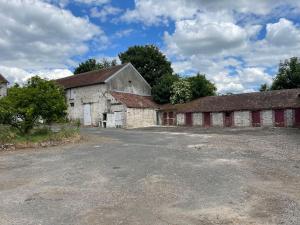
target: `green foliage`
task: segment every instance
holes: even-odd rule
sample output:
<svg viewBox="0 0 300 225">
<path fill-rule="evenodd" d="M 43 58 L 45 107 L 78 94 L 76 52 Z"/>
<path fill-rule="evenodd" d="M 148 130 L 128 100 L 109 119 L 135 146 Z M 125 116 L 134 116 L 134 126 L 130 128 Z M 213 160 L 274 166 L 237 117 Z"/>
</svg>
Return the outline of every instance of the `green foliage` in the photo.
<svg viewBox="0 0 300 225">
<path fill-rule="evenodd" d="M 155 102 L 162 104 L 169 103 L 170 101 L 172 86 L 174 83 L 175 82 L 179 80 L 179 76 L 178 75 L 168 74 L 162 77 L 157 84 L 154 85 L 152 89 L 152 95 Z"/>
<path fill-rule="evenodd" d="M 16 136 L 15 132 L 13 132 L 11 128 L 6 126 L 0 126 L 0 148 L 1 146 L 2 145 L 7 144 L 13 142 L 13 141 Z"/>
<path fill-rule="evenodd" d="M 288 89 L 296 88 L 300 88 L 300 63 L 299 58 L 295 57 L 280 63 L 278 72 L 271 86 L 271 90 Z"/>
<path fill-rule="evenodd" d="M 17 129 L 21 134 L 28 133 L 41 120 L 46 123 L 51 123 L 65 117 L 67 108 L 64 95 L 64 90 L 53 81 L 48 81 L 36 76 L 28 80 L 24 86 L 14 86 L 8 90 L 8 95 L 0 100 L 0 123 L 9 125 Z"/>
<path fill-rule="evenodd" d="M 187 79 L 181 79 L 177 81 L 172 85 L 172 94 L 170 99 L 172 104 L 184 103 L 190 101 L 192 98 L 191 84 L 190 83 Z"/>
<path fill-rule="evenodd" d="M 211 96 L 216 95 L 216 91 L 217 89 L 213 83 L 206 79 L 205 75 L 199 74 L 199 73 L 195 76 L 193 76 L 186 79 L 189 81 L 191 88 L 192 96 L 192 100 L 195 99 L 200 98 L 198 97 Z"/>
<path fill-rule="evenodd" d="M 115 59 L 110 61 L 110 60 L 104 58 L 99 62 L 98 62 L 94 59 L 89 59 L 84 62 L 80 63 L 78 67 L 75 68 L 74 73 L 74 74 L 78 74 L 95 70 L 98 70 L 111 67 L 117 65 L 117 61 Z"/>
<path fill-rule="evenodd" d="M 160 80 L 164 75 L 173 73 L 173 69 L 171 67 L 171 63 L 167 59 L 165 55 L 163 55 L 157 47 L 153 45 L 147 45 L 143 46 L 135 46 L 131 47 L 125 52 L 119 54 L 119 57 L 122 63 L 131 62 L 133 65 L 145 79 L 152 87 L 157 84 L 158 84 Z"/>
<path fill-rule="evenodd" d="M 270 89 L 270 88 L 266 83 L 261 85 L 259 90 L 260 92 L 269 91 Z"/>
</svg>

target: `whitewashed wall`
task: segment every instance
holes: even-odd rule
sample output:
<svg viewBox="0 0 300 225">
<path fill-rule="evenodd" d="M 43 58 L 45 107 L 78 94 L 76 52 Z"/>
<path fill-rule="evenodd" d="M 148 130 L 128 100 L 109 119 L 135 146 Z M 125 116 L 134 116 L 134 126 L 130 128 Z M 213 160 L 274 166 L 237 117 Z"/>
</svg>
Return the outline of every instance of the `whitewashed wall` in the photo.
<svg viewBox="0 0 300 225">
<path fill-rule="evenodd" d="M 273 126 L 274 124 L 273 114 L 273 110 L 264 110 L 260 112 L 262 113 L 261 114 L 262 126 Z"/>
<path fill-rule="evenodd" d="M 131 108 L 127 108 L 126 117 L 126 128 L 132 128 L 143 127 L 147 127 L 156 125 L 156 110 L 152 109 L 143 109 Z"/>
<path fill-rule="evenodd" d="M 294 110 L 292 109 L 286 109 L 285 112 L 285 126 L 290 127 L 292 127 L 294 124 L 295 118 L 294 114 Z"/>
<path fill-rule="evenodd" d="M 222 126 L 222 127 L 224 126 L 223 113 L 212 113 L 212 126 Z"/>
<path fill-rule="evenodd" d="M 240 127 L 244 127 L 251 126 L 251 112 L 249 111 L 235 111 L 233 117 L 234 115 L 234 126 Z"/>
<path fill-rule="evenodd" d="M 192 115 L 193 125 L 196 126 L 203 126 L 203 114 L 201 113 L 193 113 Z"/>
<path fill-rule="evenodd" d="M 177 125 L 181 126 L 179 125 L 185 125 L 185 114 L 183 113 L 179 113 L 176 115 Z"/>
</svg>

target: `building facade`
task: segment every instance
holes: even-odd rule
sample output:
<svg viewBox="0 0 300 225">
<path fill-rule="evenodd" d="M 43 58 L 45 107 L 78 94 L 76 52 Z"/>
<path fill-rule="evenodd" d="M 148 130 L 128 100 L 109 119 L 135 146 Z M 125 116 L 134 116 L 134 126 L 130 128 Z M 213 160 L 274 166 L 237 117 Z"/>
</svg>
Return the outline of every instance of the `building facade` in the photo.
<svg viewBox="0 0 300 225">
<path fill-rule="evenodd" d="M 252 93 L 221 96 L 213 96 L 200 98 L 185 104 L 171 105 L 166 105 L 161 107 L 159 113 L 159 124 L 164 125 L 192 126 L 211 127 L 294 127 L 300 127 L 300 89 L 291 89 L 287 90 L 283 90 Z"/>
<path fill-rule="evenodd" d="M 4 77 L 4 76 L 0 74 L 0 98 L 6 96 L 7 94 L 7 90 L 8 82 Z"/>
<path fill-rule="evenodd" d="M 133 128 L 138 127 L 142 127 L 156 125 L 156 113 L 157 105 L 151 100 L 151 87 L 131 64 L 127 64 L 115 66 L 110 68 L 79 74 L 56 80 L 57 83 L 64 87 L 68 106 L 68 116 L 70 120 L 80 120 L 83 125 L 88 126 L 119 127 Z"/>
</svg>

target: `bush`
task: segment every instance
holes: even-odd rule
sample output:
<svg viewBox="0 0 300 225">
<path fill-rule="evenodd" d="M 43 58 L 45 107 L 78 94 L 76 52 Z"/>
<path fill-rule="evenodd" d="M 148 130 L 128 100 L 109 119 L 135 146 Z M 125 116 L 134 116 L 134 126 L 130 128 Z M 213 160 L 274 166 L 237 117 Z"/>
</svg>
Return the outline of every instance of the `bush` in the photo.
<svg viewBox="0 0 300 225">
<path fill-rule="evenodd" d="M 0 145 L 8 144 L 9 143 L 13 142 L 13 140 L 14 140 L 16 136 L 15 132 L 14 132 L 8 127 L 4 126 L 0 126 Z"/>
</svg>

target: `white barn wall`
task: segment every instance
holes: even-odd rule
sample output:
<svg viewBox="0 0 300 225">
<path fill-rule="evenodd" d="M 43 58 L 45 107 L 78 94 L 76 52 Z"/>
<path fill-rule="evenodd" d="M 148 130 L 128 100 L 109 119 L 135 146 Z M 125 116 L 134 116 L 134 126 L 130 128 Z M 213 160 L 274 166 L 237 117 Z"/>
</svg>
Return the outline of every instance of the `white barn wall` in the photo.
<svg viewBox="0 0 300 225">
<path fill-rule="evenodd" d="M 185 125 L 185 114 L 183 113 L 179 113 L 176 115 L 177 125 L 181 126 L 179 125 Z"/>
<path fill-rule="evenodd" d="M 126 128 L 130 128 L 147 127 L 156 125 L 156 110 L 152 109 L 145 109 L 131 108 L 127 108 L 126 117 Z"/>
<path fill-rule="evenodd" d="M 290 127 L 292 127 L 294 124 L 295 117 L 294 114 L 294 110 L 292 109 L 286 109 L 285 112 L 285 126 Z"/>
<path fill-rule="evenodd" d="M 0 85 L 0 98 L 6 96 L 7 94 L 7 84 L 5 83 L 1 84 Z"/>
<path fill-rule="evenodd" d="M 196 126 L 202 126 L 203 124 L 203 114 L 201 113 L 193 113 L 192 115 L 193 125 Z"/>
<path fill-rule="evenodd" d="M 213 113 L 211 114 L 212 116 L 212 126 L 216 126 L 218 127 L 222 126 L 222 127 L 224 126 L 223 113 Z"/>
<path fill-rule="evenodd" d="M 262 111 L 261 112 L 261 118 L 262 126 L 274 126 L 273 111 L 274 110 L 264 110 Z"/>
<path fill-rule="evenodd" d="M 234 126 L 240 127 L 244 127 L 251 126 L 251 112 L 249 111 L 234 111 Z"/>
</svg>

